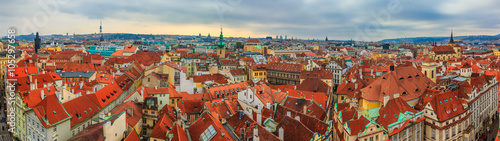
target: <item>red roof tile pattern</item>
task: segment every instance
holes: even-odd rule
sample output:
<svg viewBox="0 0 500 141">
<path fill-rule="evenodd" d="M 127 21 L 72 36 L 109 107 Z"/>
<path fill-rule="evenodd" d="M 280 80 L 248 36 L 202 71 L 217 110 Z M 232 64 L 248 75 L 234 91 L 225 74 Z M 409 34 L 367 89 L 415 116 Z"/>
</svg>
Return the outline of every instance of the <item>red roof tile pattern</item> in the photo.
<svg viewBox="0 0 500 141">
<path fill-rule="evenodd" d="M 267 69 L 270 70 L 280 71 L 291 72 L 301 72 L 303 69 L 303 64 L 299 64 L 285 63 L 270 63 L 267 65 Z"/>
<path fill-rule="evenodd" d="M 188 137 L 185 130 L 179 125 L 177 124 L 175 124 L 172 130 L 171 131 L 171 132 L 174 136 L 171 141 L 184 141 L 188 140 Z"/>
<path fill-rule="evenodd" d="M 38 117 L 43 126 L 47 128 L 52 126 L 55 124 L 60 122 L 64 120 L 69 120 L 71 117 L 66 111 L 56 96 L 57 95 L 49 95 L 38 104 L 38 105 L 34 106 L 31 110 L 33 110 Z M 47 121 L 43 120 L 47 118 Z"/>
<path fill-rule="evenodd" d="M 322 120 L 326 117 L 326 113 L 324 109 L 322 108 L 316 103 L 313 100 L 296 98 L 292 97 L 287 97 L 283 106 L 289 108 L 293 110 L 316 118 Z"/>
<path fill-rule="evenodd" d="M 320 104 L 323 109 L 327 109 L 326 108 L 328 97 L 326 94 L 327 93 L 318 93 L 305 91 L 289 89 L 286 89 L 283 91 L 288 92 L 288 96 L 299 98 L 309 99 L 313 99 L 316 103 Z"/>
<path fill-rule="evenodd" d="M 259 39 L 249 39 L 245 42 L 248 43 L 261 43 Z"/>
<path fill-rule="evenodd" d="M 414 109 L 409 105 L 402 99 L 398 97 L 399 98 L 390 99 L 387 103 L 387 105 L 380 108 L 379 112 L 380 116 L 376 121 L 378 123 L 388 129 L 388 125 L 389 125 L 398 121 L 398 117 L 400 114 L 401 113 L 412 112 L 410 113 L 416 114 L 418 111 Z"/>
<path fill-rule="evenodd" d="M 172 129 L 173 127 L 173 122 L 166 116 L 161 116 L 159 120 L 156 123 L 154 127 L 152 132 L 151 133 L 150 137 L 155 138 L 162 139 L 166 139 L 166 133 Z"/>
<path fill-rule="evenodd" d="M 275 121 L 280 122 L 281 122 L 282 119 L 287 116 L 287 113 L 290 112 L 290 116 L 293 118 L 298 116 L 299 118 L 300 116 L 300 122 L 304 125 L 310 130 L 317 133 L 324 134 L 325 134 L 327 130 L 329 125 L 321 120 L 318 119 L 305 114 L 301 113 L 298 112 L 283 106 L 279 105 L 276 110 L 275 115 Z"/>
<path fill-rule="evenodd" d="M 395 94 L 400 94 L 400 96 L 403 100 L 407 101 L 419 98 L 427 87 L 434 87 L 436 84 L 426 77 L 419 71 L 414 67 L 396 67 L 395 71 L 391 71 L 381 76 L 381 78 L 377 79 L 372 83 L 366 87 L 360 90 L 363 94 L 362 93 L 361 97 L 366 100 L 383 102 L 384 96 L 389 96 L 393 98 Z"/>
<path fill-rule="evenodd" d="M 137 132 L 133 127 L 133 129 L 129 135 L 123 140 L 125 141 L 140 141 L 139 134 L 138 136 Z"/>
<path fill-rule="evenodd" d="M 332 79 L 333 77 L 333 76 L 332 72 L 329 71 L 325 69 L 317 68 L 313 68 L 313 70 L 311 71 L 302 71 L 301 74 L 301 79 L 305 79 L 311 77 L 316 77 L 320 79 Z"/>
<path fill-rule="evenodd" d="M 285 118 L 282 118 L 277 127 L 276 126 L 277 132 L 274 134 L 277 135 L 280 133 L 278 131 L 281 127 L 284 131 L 284 139 L 285 141 L 292 140 L 298 140 L 302 141 L 311 140 L 311 139 L 313 136 L 314 132 L 307 128 L 305 125 L 298 121 L 293 118 L 286 116 L 283 117 Z"/>
<path fill-rule="evenodd" d="M 138 103 L 136 103 L 132 101 L 129 101 L 118 105 L 109 112 L 112 114 L 118 114 L 122 112 L 126 111 L 126 120 L 127 125 L 133 128 L 141 119 L 143 115 L 142 110 L 142 105 Z M 128 113 L 128 109 L 132 110 L 132 112 L 130 113 Z"/>
<path fill-rule="evenodd" d="M 43 92 L 44 98 L 51 95 L 55 95 L 56 89 L 54 86 L 50 86 L 50 87 L 41 88 L 33 90 L 31 90 L 23 96 L 23 100 L 26 106 L 30 108 L 31 108 L 39 104 L 42 100 L 42 94 Z"/>
<path fill-rule="evenodd" d="M 123 91 L 115 82 L 104 87 L 95 93 L 93 94 L 87 95 L 91 101 L 92 100 L 99 108 L 103 108 L 110 103 L 115 100 L 118 96 L 122 94 Z"/>
<path fill-rule="evenodd" d="M 295 89 L 299 90 L 313 92 L 319 92 L 326 93 L 330 92 L 330 88 L 328 84 L 327 84 L 323 81 L 320 79 L 316 77 L 309 77 L 302 81 L 302 83 L 298 85 L 299 86 Z"/>
<path fill-rule="evenodd" d="M 247 75 L 247 73 L 245 69 L 238 68 L 236 69 L 231 69 L 230 72 L 232 76 L 245 75 Z"/>
<path fill-rule="evenodd" d="M 232 141 L 236 140 L 232 138 L 229 134 L 230 134 L 221 123 L 217 120 L 210 114 L 204 114 L 198 118 L 193 124 L 189 126 L 188 130 L 192 140 L 196 141 L 200 140 L 201 134 L 211 125 L 213 126 L 216 132 L 216 134 L 212 139 L 212 140 L 223 141 Z M 220 136 L 222 135 L 222 131 L 224 132 L 224 136 Z"/>
<path fill-rule="evenodd" d="M 206 103 L 201 101 L 201 100 L 183 100 L 177 103 L 177 107 L 181 110 L 182 113 L 201 113 L 201 112 L 203 108 L 203 104 Z"/>
<path fill-rule="evenodd" d="M 85 95 L 84 95 L 71 100 L 64 103 L 63 105 L 66 110 L 70 115 L 72 117 L 71 122 L 71 127 L 72 127 L 90 118 L 98 112 L 99 112 L 100 108 L 96 105 Z M 84 103 L 86 104 L 81 104 Z"/>
</svg>

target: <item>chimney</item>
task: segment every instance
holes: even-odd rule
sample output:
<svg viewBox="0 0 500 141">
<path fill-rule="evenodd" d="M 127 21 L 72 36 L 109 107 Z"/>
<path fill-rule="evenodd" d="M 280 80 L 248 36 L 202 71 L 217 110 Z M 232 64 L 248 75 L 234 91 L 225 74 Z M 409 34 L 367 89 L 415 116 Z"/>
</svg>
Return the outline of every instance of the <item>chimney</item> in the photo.
<svg viewBox="0 0 500 141">
<path fill-rule="evenodd" d="M 289 111 L 287 111 L 287 116 L 290 117 L 291 117 L 291 112 Z"/>
<path fill-rule="evenodd" d="M 155 86 L 155 90 L 157 90 L 158 86 Z"/>
<path fill-rule="evenodd" d="M 83 85 L 83 81 L 81 81 L 80 85 L 80 89 L 82 89 L 84 84 Z"/>
<path fill-rule="evenodd" d="M 37 86 L 38 83 L 36 82 L 38 82 L 36 78 L 35 77 L 34 84 L 34 89 L 38 89 L 38 84 Z"/>
<path fill-rule="evenodd" d="M 113 75 L 113 79 L 117 79 L 115 77 L 115 72 L 113 72 L 112 75 Z"/>
<path fill-rule="evenodd" d="M 278 130 L 279 134 L 279 138 L 282 140 L 284 140 L 284 130 L 281 126 Z"/>
<path fill-rule="evenodd" d="M 141 93 L 140 94 L 144 96 L 144 87 L 141 87 Z"/>
<path fill-rule="evenodd" d="M 253 89 L 253 94 L 256 95 L 256 88 Z"/>
<path fill-rule="evenodd" d="M 44 90 L 42 88 L 41 93 L 41 98 L 42 100 L 46 97 L 44 93 Z"/>
<path fill-rule="evenodd" d="M 394 65 L 391 65 L 390 67 L 390 71 L 394 71 L 395 67 L 394 69 Z"/>
<path fill-rule="evenodd" d="M 394 94 L 394 98 L 398 98 L 399 97 L 399 93 L 395 93 L 397 94 Z"/>
<path fill-rule="evenodd" d="M 262 116 L 261 111 L 262 109 L 260 105 L 258 106 L 257 117 L 257 122 L 260 126 L 262 123 Z"/>
<path fill-rule="evenodd" d="M 374 76 L 373 70 L 374 72 L 373 68 L 370 68 L 370 72 L 371 70 L 370 75 Z"/>
<path fill-rule="evenodd" d="M 359 89 L 358 88 L 358 83 L 355 83 L 355 90 Z"/>
<path fill-rule="evenodd" d="M 133 116 L 133 108 L 127 108 L 126 110 L 127 114 L 130 114 L 128 115 Z"/>
<path fill-rule="evenodd" d="M 305 104 L 303 107 L 303 113 L 306 114 L 307 114 L 307 106 Z"/>
<path fill-rule="evenodd" d="M 296 120 L 300 122 L 300 117 L 298 116 L 296 116 L 295 119 Z"/>
<path fill-rule="evenodd" d="M 74 89 L 73 87 L 72 92 L 74 95 Z"/>
<path fill-rule="evenodd" d="M 254 136 L 253 141 L 259 141 L 258 129 L 258 125 L 257 124 L 253 130 L 253 134 Z"/>
<path fill-rule="evenodd" d="M 262 90 L 263 95 L 265 93 L 265 89 L 263 85 L 261 88 Z"/>
<path fill-rule="evenodd" d="M 271 106 L 269 102 L 266 103 L 266 108 L 269 109 L 271 109 Z"/>
<path fill-rule="evenodd" d="M 384 107 L 385 107 L 390 98 L 390 96 L 384 96 Z"/>
</svg>

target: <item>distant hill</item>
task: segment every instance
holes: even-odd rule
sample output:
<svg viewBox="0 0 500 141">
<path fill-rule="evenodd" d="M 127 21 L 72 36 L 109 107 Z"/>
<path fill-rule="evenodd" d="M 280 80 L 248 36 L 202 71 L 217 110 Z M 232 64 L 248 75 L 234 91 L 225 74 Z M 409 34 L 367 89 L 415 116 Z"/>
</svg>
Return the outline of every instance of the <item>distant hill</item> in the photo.
<svg viewBox="0 0 500 141">
<path fill-rule="evenodd" d="M 403 42 L 408 43 L 417 43 L 434 42 L 432 41 L 441 42 L 448 42 L 450 38 L 451 37 L 414 37 L 410 38 L 402 38 L 388 39 L 384 39 L 378 42 L 393 43 Z M 500 38 L 500 34 L 496 35 L 481 35 L 461 36 L 454 36 L 454 40 L 471 41 L 477 40 L 480 41 L 488 41 L 499 40 Z"/>
</svg>

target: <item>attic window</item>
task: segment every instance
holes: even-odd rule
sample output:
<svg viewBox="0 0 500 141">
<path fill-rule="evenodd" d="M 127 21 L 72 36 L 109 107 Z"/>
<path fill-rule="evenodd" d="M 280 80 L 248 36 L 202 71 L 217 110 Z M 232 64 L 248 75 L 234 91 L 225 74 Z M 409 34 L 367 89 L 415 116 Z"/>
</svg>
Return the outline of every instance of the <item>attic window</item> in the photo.
<svg viewBox="0 0 500 141">
<path fill-rule="evenodd" d="M 408 93 L 406 91 L 402 93 L 402 95 L 406 95 Z"/>
<path fill-rule="evenodd" d="M 384 76 L 382 79 L 386 80 L 386 78 Z"/>
<path fill-rule="evenodd" d="M 415 91 L 415 92 L 419 92 L 421 90 L 417 88 Z"/>
<path fill-rule="evenodd" d="M 56 114 L 56 111 L 53 111 L 53 114 Z"/>
<path fill-rule="evenodd" d="M 414 77 L 419 77 L 419 74 L 418 74 Z"/>
<path fill-rule="evenodd" d="M 402 77 L 400 78 L 398 79 L 400 80 L 404 80 L 404 78 Z"/>
</svg>

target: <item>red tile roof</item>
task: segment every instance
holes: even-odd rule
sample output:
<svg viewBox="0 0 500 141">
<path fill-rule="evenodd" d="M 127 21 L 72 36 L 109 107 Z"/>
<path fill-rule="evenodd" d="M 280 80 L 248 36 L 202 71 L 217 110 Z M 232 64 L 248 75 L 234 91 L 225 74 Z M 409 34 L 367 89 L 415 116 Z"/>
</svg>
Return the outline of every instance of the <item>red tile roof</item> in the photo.
<svg viewBox="0 0 500 141">
<path fill-rule="evenodd" d="M 142 110 L 142 105 L 134 102 L 133 101 L 129 101 L 118 105 L 109 112 L 112 114 L 117 114 L 127 110 L 129 108 L 133 110 L 132 113 L 123 113 L 126 114 L 126 124 L 133 128 L 134 127 L 135 127 L 138 122 L 139 122 L 143 115 Z"/>
<path fill-rule="evenodd" d="M 139 134 L 138 136 L 137 132 L 133 127 L 133 129 L 129 135 L 123 140 L 125 141 L 140 141 Z"/>
<path fill-rule="evenodd" d="M 369 85 L 361 90 L 362 94 L 361 97 L 366 100 L 383 102 L 384 96 L 389 96 L 393 98 L 395 94 L 399 94 L 403 100 L 407 101 L 419 98 L 427 87 L 432 87 L 437 85 L 419 71 L 414 67 L 397 67 L 394 71 L 390 71 L 381 76 L 381 78 L 377 79 Z"/>
<path fill-rule="evenodd" d="M 201 113 L 201 110 L 202 112 L 204 102 L 203 102 L 200 100 L 181 100 L 181 101 L 177 103 L 177 107 L 181 110 L 182 113 Z"/>
<path fill-rule="evenodd" d="M 175 124 L 172 130 L 171 131 L 171 132 L 174 136 L 172 140 L 170 141 L 187 141 L 188 139 L 188 137 L 185 130 L 179 125 L 177 124 Z"/>
<path fill-rule="evenodd" d="M 299 64 L 283 63 L 270 63 L 269 65 L 268 63 L 267 69 L 270 70 L 280 71 L 291 72 L 301 72 L 303 69 L 303 64 Z"/>
<path fill-rule="evenodd" d="M 302 82 L 296 89 L 298 90 L 314 92 L 319 92 L 326 93 L 330 92 L 330 88 L 328 84 L 327 84 L 323 81 L 320 79 L 316 77 L 309 77 L 302 81 Z"/>
<path fill-rule="evenodd" d="M 307 128 L 305 125 L 298 121 L 293 118 L 286 116 L 283 117 L 276 128 L 276 131 L 275 135 L 279 135 L 279 130 L 281 127 L 284 131 L 284 139 L 285 141 L 292 140 L 298 140 L 302 141 L 311 140 L 312 137 L 313 139 L 314 132 Z"/>
<path fill-rule="evenodd" d="M 172 129 L 173 127 L 173 122 L 166 116 L 161 116 L 159 120 L 156 123 L 151 133 L 150 137 L 155 138 L 162 139 L 166 139 L 166 133 Z"/>
<path fill-rule="evenodd" d="M 315 68 L 311 71 L 302 71 L 301 74 L 301 79 L 305 79 L 311 77 L 316 77 L 320 79 L 332 79 L 333 77 L 333 76 L 332 72 L 329 71 L 325 69 L 317 68 Z"/>
<path fill-rule="evenodd" d="M 436 115 L 437 115 L 438 121 L 445 121 L 451 118 L 453 118 L 463 113 L 467 110 L 462 104 L 462 103 L 458 97 L 458 93 L 455 91 L 450 91 L 435 95 L 434 95 L 432 99 L 429 102 L 431 105 Z M 426 104 L 425 102 L 424 105 Z"/>
<path fill-rule="evenodd" d="M 104 87 L 95 93 L 93 94 L 87 95 L 91 101 L 92 100 L 99 108 L 103 108 L 110 103 L 115 100 L 118 96 L 122 94 L 123 91 L 119 87 L 115 82 Z"/>
<path fill-rule="evenodd" d="M 327 93 L 318 93 L 305 91 L 289 89 L 286 89 L 283 91 L 288 92 L 288 96 L 297 97 L 295 98 L 313 99 L 316 103 L 320 104 L 323 109 L 327 109 L 326 108 L 328 97 L 326 94 Z"/>
<path fill-rule="evenodd" d="M 247 73 L 245 69 L 238 68 L 236 69 L 231 69 L 230 72 L 232 76 L 245 75 L 247 75 Z"/>
<path fill-rule="evenodd" d="M 188 131 L 189 129 L 189 134 L 191 137 L 191 139 L 195 141 L 200 140 L 201 134 L 211 125 L 213 126 L 216 132 L 216 135 L 211 139 L 213 140 L 220 141 L 229 140 L 227 141 L 232 141 L 236 140 L 232 138 L 230 134 L 225 128 L 218 120 L 214 119 L 211 114 L 204 114 L 198 118 L 193 124 L 189 126 Z M 222 135 L 222 131 L 224 132 L 224 136 L 220 136 Z"/>
<path fill-rule="evenodd" d="M 414 109 L 409 105 L 402 99 L 398 97 L 399 98 L 390 99 L 387 103 L 387 105 L 380 108 L 379 112 L 380 116 L 376 121 L 378 123 L 388 129 L 388 125 L 389 125 L 398 121 L 398 115 L 399 117 L 400 113 L 405 114 L 406 112 L 410 112 L 414 114 L 416 114 L 418 111 Z"/>
<path fill-rule="evenodd" d="M 71 122 L 71 127 L 72 127 L 90 118 L 99 112 L 100 108 L 96 105 L 85 95 L 84 95 L 71 100 L 64 103 L 63 105 L 66 110 L 70 115 L 72 117 Z M 82 104 L 82 103 L 86 103 L 87 104 Z"/>
<path fill-rule="evenodd" d="M 60 102 L 57 98 L 56 95 L 49 95 L 38 104 L 31 109 L 29 110 L 33 110 L 38 117 L 43 126 L 47 128 L 52 126 L 55 124 L 65 120 L 70 120 L 71 117 L 66 111 Z M 44 119 L 47 119 L 47 122 L 44 121 Z"/>
<path fill-rule="evenodd" d="M 104 141 L 105 139 L 103 132 L 103 124 L 107 122 L 103 122 L 99 123 L 90 125 L 81 132 L 69 139 L 71 141 Z"/>
<path fill-rule="evenodd" d="M 314 132 L 324 134 L 327 130 L 329 125 L 321 120 L 318 119 L 302 113 L 300 113 L 296 111 L 280 105 L 276 108 L 275 117 L 275 121 L 280 122 L 286 115 L 287 117 L 287 112 L 290 112 L 290 116 L 293 118 L 298 117 L 296 116 L 300 117 L 300 122 L 304 125 L 310 130 Z"/>
<path fill-rule="evenodd" d="M 27 93 L 24 94 L 27 94 L 23 96 L 23 100 L 26 106 L 30 108 L 31 108 L 39 104 L 42 100 L 42 91 L 45 96 L 46 97 L 52 95 L 54 95 L 56 91 L 56 89 L 54 86 L 50 86 L 50 87 L 41 88 L 33 90 L 31 90 Z"/>
<path fill-rule="evenodd" d="M 316 118 L 322 120 L 326 117 L 326 113 L 324 109 L 322 108 L 316 103 L 313 100 L 296 98 L 292 97 L 287 97 L 283 106 L 289 108 L 293 110 L 301 113 L 305 113 L 305 114 Z"/>
<path fill-rule="evenodd" d="M 261 43 L 259 39 L 249 39 L 245 42 L 248 43 Z"/>
</svg>

